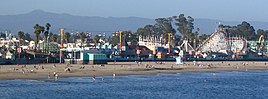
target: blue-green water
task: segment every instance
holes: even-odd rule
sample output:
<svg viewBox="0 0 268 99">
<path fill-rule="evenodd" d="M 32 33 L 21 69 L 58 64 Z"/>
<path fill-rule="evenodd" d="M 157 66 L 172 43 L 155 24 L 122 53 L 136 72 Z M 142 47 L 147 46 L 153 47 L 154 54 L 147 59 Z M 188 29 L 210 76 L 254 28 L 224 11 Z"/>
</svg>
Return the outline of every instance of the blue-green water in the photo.
<svg viewBox="0 0 268 99">
<path fill-rule="evenodd" d="M 7 99 L 14 98 L 16 99 L 21 98 L 34 98 L 57 99 L 75 99 L 86 98 L 84 99 L 93 98 L 113 98 L 120 99 L 122 98 L 127 99 L 144 98 L 175 99 L 179 98 L 188 99 L 199 98 L 204 99 L 211 98 L 209 99 L 221 98 L 226 99 L 235 98 L 235 99 L 239 98 L 243 99 L 248 98 L 268 98 L 268 71 L 230 71 L 208 72 L 191 72 L 172 74 L 144 75 L 124 76 L 117 76 L 115 80 L 110 76 L 106 76 L 102 78 L 98 76 L 95 81 L 89 77 L 61 78 L 58 81 L 50 80 L 0 80 L 0 98 L 2 99 L 9 98 Z"/>
</svg>

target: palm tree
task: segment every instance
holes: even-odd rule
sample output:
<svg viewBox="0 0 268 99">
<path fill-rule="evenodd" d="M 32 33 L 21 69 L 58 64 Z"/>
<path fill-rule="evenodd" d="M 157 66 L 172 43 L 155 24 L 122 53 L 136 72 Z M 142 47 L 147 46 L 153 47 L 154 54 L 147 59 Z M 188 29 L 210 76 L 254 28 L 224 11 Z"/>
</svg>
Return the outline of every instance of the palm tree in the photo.
<svg viewBox="0 0 268 99">
<path fill-rule="evenodd" d="M 49 23 L 47 23 L 45 24 L 46 30 L 44 34 L 45 38 L 45 41 L 48 41 L 48 38 L 47 38 L 49 34 L 49 30 L 51 26 Z"/>
<path fill-rule="evenodd" d="M 45 28 L 46 27 L 40 26 L 40 30 L 41 28 L 40 33 L 43 34 L 41 40 L 44 40 L 44 36 Z"/>
<path fill-rule="evenodd" d="M 38 24 L 34 24 L 36 25 L 32 28 L 34 28 L 35 40 L 35 48 L 34 48 L 36 52 L 36 48 L 39 41 L 39 37 L 42 30 L 42 27 Z"/>
<path fill-rule="evenodd" d="M 41 26 L 41 30 L 40 30 L 43 35 L 42 38 L 42 40 L 45 40 L 44 31 L 45 31 L 45 27 Z M 43 46 L 42 51 L 43 53 L 44 51 L 44 41 L 42 45 L 43 45 L 42 48 Z"/>
<path fill-rule="evenodd" d="M 49 23 L 47 23 L 45 24 L 46 30 L 44 34 L 46 43 L 48 44 L 46 50 L 47 53 L 49 50 L 49 39 L 48 41 L 49 34 L 49 30 L 51 26 Z"/>
<path fill-rule="evenodd" d="M 51 31 L 48 36 L 50 37 L 48 37 L 49 39 L 47 40 L 51 41 L 55 41 L 53 39 L 53 33 Z"/>
<path fill-rule="evenodd" d="M 51 27 L 50 23 L 46 23 L 46 25 L 45 26 L 47 31 L 49 31 L 50 27 Z"/>
<path fill-rule="evenodd" d="M 44 34 L 44 40 L 46 45 L 45 52 L 47 52 L 48 44 L 48 35 L 49 35 L 48 31 L 45 31 Z"/>
<path fill-rule="evenodd" d="M 21 40 L 24 36 L 24 32 L 20 31 L 18 32 L 19 42 L 19 46 L 21 46 Z"/>
</svg>

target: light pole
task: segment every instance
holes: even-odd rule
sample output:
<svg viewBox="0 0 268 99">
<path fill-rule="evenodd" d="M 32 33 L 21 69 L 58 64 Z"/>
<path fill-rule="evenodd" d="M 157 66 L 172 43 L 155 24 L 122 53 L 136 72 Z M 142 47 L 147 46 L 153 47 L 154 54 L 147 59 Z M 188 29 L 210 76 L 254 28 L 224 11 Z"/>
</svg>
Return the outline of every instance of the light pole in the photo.
<svg viewBox="0 0 268 99">
<path fill-rule="evenodd" d="M 119 34 L 119 41 L 120 39 L 119 43 L 120 41 L 120 47 L 119 45 L 120 49 L 120 53 L 121 53 L 122 47 L 122 31 L 120 31 Z"/>
<path fill-rule="evenodd" d="M 168 52 L 170 56 L 170 48 L 171 36 L 173 34 L 169 33 L 168 34 Z"/>
<path fill-rule="evenodd" d="M 58 63 L 62 63 L 62 59 L 63 55 L 62 51 L 63 45 L 64 31 L 64 29 L 62 27 L 60 30 L 61 38 L 61 42 L 60 55 L 60 62 Z"/>
</svg>

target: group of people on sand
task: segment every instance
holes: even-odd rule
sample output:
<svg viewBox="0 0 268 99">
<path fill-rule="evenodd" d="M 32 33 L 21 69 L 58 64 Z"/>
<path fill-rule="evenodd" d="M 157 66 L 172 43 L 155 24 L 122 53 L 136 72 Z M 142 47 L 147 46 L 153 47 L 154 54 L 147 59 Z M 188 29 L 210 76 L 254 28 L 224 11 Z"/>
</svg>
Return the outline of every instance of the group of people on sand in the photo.
<svg viewBox="0 0 268 99">
<path fill-rule="evenodd" d="M 25 74 L 27 70 L 28 69 L 26 65 L 21 65 L 21 67 L 18 63 L 17 66 L 18 67 L 22 68 L 21 69 L 22 74 Z M 16 71 L 14 70 L 18 70 L 20 69 L 16 69 L 14 66 L 13 70 Z"/>
<path fill-rule="evenodd" d="M 30 73 L 34 73 L 35 70 L 41 69 L 45 69 L 43 65 L 38 64 L 38 68 L 35 64 L 33 67 L 35 69 L 28 70 L 29 68 L 28 69 L 26 64 L 22 65 L 17 64 L 17 67 L 20 67 L 23 74 L 27 73 L 26 72 L 26 71 Z M 13 70 L 16 71 L 14 70 L 19 70 L 19 69 L 14 67 Z"/>
<path fill-rule="evenodd" d="M 141 64 L 141 61 L 135 61 L 138 66 L 142 65 Z"/>
<path fill-rule="evenodd" d="M 65 67 L 64 71 L 67 72 L 71 72 L 71 69 L 69 67 Z"/>
<path fill-rule="evenodd" d="M 64 69 L 65 72 L 70 72 L 72 70 L 69 68 L 69 64 L 68 63 Z M 53 76 L 55 80 L 58 80 L 58 73 L 54 71 L 53 74 Z M 48 73 L 48 79 L 52 78 L 51 77 L 50 73 Z M 56 68 L 57 67 L 55 63 L 53 66 L 53 68 Z"/>
<path fill-rule="evenodd" d="M 145 68 L 147 69 L 151 69 L 155 67 L 151 66 L 153 65 L 145 64 Z"/>
<path fill-rule="evenodd" d="M 193 65 L 195 66 L 202 67 L 206 67 L 210 68 L 214 65 L 211 63 L 204 63 L 193 61 Z M 189 65 L 191 64 L 187 64 L 185 65 Z"/>
<path fill-rule="evenodd" d="M 65 72 L 71 72 L 71 70 L 69 64 L 67 64 L 64 69 Z M 54 71 L 53 74 L 54 79 L 57 80 L 58 80 L 58 73 Z M 48 73 L 48 79 L 52 78 L 51 77 L 50 73 Z M 57 67 L 55 63 L 53 66 L 53 68 L 56 68 Z"/>
<path fill-rule="evenodd" d="M 65 72 L 71 72 L 70 65 L 68 64 L 67 63 L 64 69 Z"/>
<path fill-rule="evenodd" d="M 40 67 L 40 69 L 44 69 L 44 66 L 39 64 L 38 63 L 38 68 L 35 64 L 34 67 L 37 71 Z"/>
</svg>

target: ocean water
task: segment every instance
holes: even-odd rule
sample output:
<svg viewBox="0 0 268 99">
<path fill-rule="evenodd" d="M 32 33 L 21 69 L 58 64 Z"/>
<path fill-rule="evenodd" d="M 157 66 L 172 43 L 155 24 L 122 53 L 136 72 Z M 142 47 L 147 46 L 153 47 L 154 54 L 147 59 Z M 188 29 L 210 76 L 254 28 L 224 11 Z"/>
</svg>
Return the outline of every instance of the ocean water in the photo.
<svg viewBox="0 0 268 99">
<path fill-rule="evenodd" d="M 90 77 L 81 77 L 63 78 L 59 78 L 57 81 L 45 79 L 43 80 L 0 80 L 0 99 L 30 99 L 35 98 L 54 99 L 87 99 L 92 98 L 97 99 L 101 98 L 116 99 L 162 99 L 176 99 L 180 98 L 185 99 L 191 99 L 195 98 L 202 99 L 214 99 L 218 98 L 223 99 L 251 99 L 268 98 L 268 70 L 257 70 L 255 71 L 229 71 L 207 72 L 189 72 L 173 74 L 144 75 L 117 76 L 114 80 L 111 76 L 97 77 L 95 81 Z"/>
</svg>

